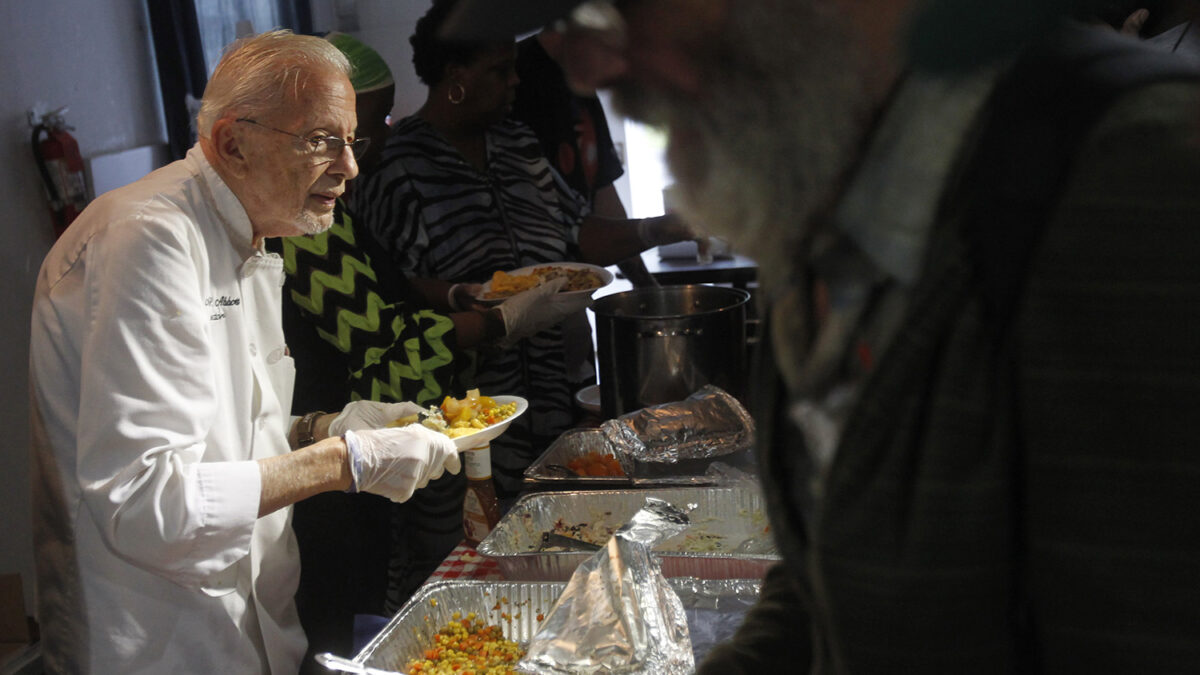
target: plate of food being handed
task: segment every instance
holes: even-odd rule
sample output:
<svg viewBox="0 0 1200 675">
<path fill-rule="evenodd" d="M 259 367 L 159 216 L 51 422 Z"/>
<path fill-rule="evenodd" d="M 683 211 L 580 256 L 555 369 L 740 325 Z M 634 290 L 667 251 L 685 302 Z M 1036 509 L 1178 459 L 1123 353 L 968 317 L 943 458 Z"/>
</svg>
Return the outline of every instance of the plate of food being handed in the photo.
<svg viewBox="0 0 1200 675">
<path fill-rule="evenodd" d="M 460 451 L 483 446 L 504 432 L 512 421 L 525 412 L 528 407 L 526 399 L 516 396 L 482 396 L 477 388 L 468 391 L 466 397 L 460 400 L 447 395 L 440 405 L 430 405 L 427 410 L 394 420 L 388 426 L 397 427 L 419 424 L 446 434 Z"/>
<path fill-rule="evenodd" d="M 524 267 L 509 271 L 496 271 L 490 280 L 484 283 L 477 297 L 478 302 L 491 305 L 497 304 L 516 294 L 535 287 L 545 282 L 565 276 L 568 280 L 559 293 L 572 294 L 590 294 L 613 282 L 614 274 L 605 268 L 585 263 L 573 262 L 559 262 L 557 263 L 543 263 Z"/>
</svg>

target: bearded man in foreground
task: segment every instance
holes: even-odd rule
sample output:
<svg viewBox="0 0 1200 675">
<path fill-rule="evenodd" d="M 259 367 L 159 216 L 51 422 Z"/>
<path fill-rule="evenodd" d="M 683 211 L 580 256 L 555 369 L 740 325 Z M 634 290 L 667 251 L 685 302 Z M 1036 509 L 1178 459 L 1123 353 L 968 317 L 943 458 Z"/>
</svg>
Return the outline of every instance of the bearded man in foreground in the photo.
<svg viewBox="0 0 1200 675">
<path fill-rule="evenodd" d="M 1188 61 L 1148 51 L 1139 41 L 1074 20 L 1064 8 L 1088 3 L 1041 3 L 1017 13 L 999 3 L 869 0 L 631 0 L 610 4 L 563 1 L 557 9 L 574 28 L 567 70 L 581 87 L 610 87 L 628 113 L 669 129 L 669 166 L 686 193 L 685 215 L 760 261 L 769 341 L 755 391 L 762 477 L 775 536 L 785 561 L 765 578 L 761 598 L 732 643 L 715 650 L 699 668 L 702 673 L 1172 673 L 1200 671 L 1200 516 L 1196 511 L 1200 390 L 1200 200 L 1193 182 L 1200 173 L 1200 71 Z M 549 5 L 511 1 L 507 9 Z"/>
</svg>

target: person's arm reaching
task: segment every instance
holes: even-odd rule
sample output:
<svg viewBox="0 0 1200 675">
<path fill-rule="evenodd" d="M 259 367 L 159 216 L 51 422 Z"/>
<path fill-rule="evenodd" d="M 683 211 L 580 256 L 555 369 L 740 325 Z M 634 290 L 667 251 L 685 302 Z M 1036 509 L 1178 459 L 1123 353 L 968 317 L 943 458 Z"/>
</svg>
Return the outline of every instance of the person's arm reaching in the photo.
<svg viewBox="0 0 1200 675">
<path fill-rule="evenodd" d="M 316 418 L 312 430 L 315 443 L 284 455 L 259 460 L 262 479 L 259 516 L 325 491 L 350 489 L 379 494 L 395 501 L 405 501 L 413 492 L 447 471 L 458 473 L 460 462 L 452 442 L 444 435 L 421 426 L 387 428 L 393 421 L 424 410 L 422 406 L 409 402 L 389 403 L 370 401 L 350 402 L 339 414 L 327 413 Z M 296 448 L 299 422 L 289 432 L 289 442 Z"/>
<path fill-rule="evenodd" d="M 597 216 L 624 220 L 628 218 L 626 211 L 613 184 L 597 189 L 593 200 L 592 213 Z M 658 286 L 657 282 L 647 269 L 640 253 L 632 255 L 616 263 L 621 272 L 637 287 Z"/>
<path fill-rule="evenodd" d="M 641 219 L 615 220 L 592 215 L 585 217 L 579 231 L 579 245 L 583 262 L 604 266 L 617 263 L 652 247 L 692 239 L 696 235 L 677 214 L 668 214 L 663 216 Z"/>
<path fill-rule="evenodd" d="M 259 460 L 262 482 L 259 517 L 322 492 L 336 490 L 374 493 L 402 503 L 416 491 L 447 472 L 457 474 L 461 467 L 455 446 L 447 436 L 419 425 L 406 427 L 347 431 L 341 436 L 329 437 L 294 453 Z"/>
<path fill-rule="evenodd" d="M 517 341 L 561 322 L 566 316 L 582 310 L 591 304 L 588 296 L 559 296 L 555 294 L 567 280 L 555 281 L 510 296 L 496 307 L 485 308 L 474 299 L 482 285 L 476 284 L 459 284 L 447 285 L 436 280 L 427 280 L 435 283 L 424 286 L 446 296 L 456 311 L 449 315 L 455 326 L 459 348 L 470 348 L 487 343 L 509 346 Z"/>
<path fill-rule="evenodd" d="M 351 474 L 347 458 L 346 444 L 341 437 L 331 437 L 317 442 L 305 448 L 288 454 L 258 460 L 262 484 L 258 513 L 260 517 L 322 492 L 347 490 L 351 484 Z"/>
</svg>

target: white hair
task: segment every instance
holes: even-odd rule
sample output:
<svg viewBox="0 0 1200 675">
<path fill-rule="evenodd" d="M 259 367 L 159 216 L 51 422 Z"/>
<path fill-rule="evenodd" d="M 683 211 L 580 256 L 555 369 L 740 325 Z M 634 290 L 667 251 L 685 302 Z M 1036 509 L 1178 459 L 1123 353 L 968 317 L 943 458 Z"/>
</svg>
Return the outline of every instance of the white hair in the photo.
<svg viewBox="0 0 1200 675">
<path fill-rule="evenodd" d="M 197 118 L 197 129 L 201 137 L 208 137 L 215 121 L 227 117 L 254 117 L 294 102 L 313 74 L 332 71 L 350 77 L 352 67 L 345 55 L 328 41 L 317 37 L 297 35 L 281 28 L 239 40 L 231 44 L 216 67 L 206 87 Z"/>
</svg>

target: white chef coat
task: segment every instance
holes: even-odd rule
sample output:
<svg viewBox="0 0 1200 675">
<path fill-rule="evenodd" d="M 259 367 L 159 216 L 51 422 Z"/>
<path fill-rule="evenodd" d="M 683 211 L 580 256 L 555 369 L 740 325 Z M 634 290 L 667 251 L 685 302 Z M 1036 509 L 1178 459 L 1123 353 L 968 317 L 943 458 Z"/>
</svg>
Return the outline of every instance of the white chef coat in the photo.
<svg viewBox="0 0 1200 675">
<path fill-rule="evenodd" d="M 261 487 L 257 459 L 286 453 L 294 365 L 286 350 L 280 319 L 283 276 L 280 258 L 252 245 L 251 223 L 239 202 L 196 146 L 182 159 L 131 185 L 101 196 L 74 222 L 44 260 L 37 283 L 32 318 L 31 358 L 34 522 L 39 617 L 46 665 L 51 672 L 87 673 L 296 673 L 307 645 L 292 602 L 300 567 L 288 508 L 257 519 Z"/>
</svg>

